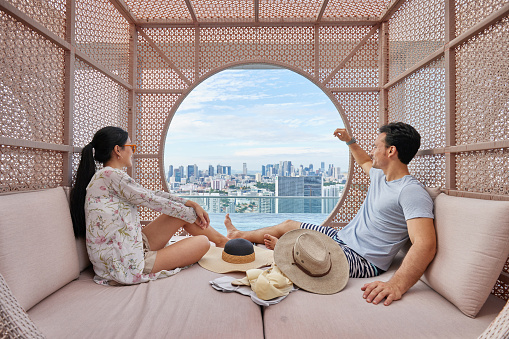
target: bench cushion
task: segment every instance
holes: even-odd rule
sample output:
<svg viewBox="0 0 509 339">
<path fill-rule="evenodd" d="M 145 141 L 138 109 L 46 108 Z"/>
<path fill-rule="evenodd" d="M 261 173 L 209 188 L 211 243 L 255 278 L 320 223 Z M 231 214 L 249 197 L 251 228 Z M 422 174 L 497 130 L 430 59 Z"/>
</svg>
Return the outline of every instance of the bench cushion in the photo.
<svg viewBox="0 0 509 339">
<path fill-rule="evenodd" d="M 79 269 L 76 245 L 69 208 L 64 190 L 60 187 L 54 189 L 5 195 L 0 196 L 0 272 L 23 308 L 27 310 L 49 295 L 79 276 Z"/>
<path fill-rule="evenodd" d="M 318 295 L 301 290 L 291 293 L 281 303 L 264 308 L 265 339 L 286 338 L 378 338 L 475 338 L 482 333 L 504 306 L 504 301 L 492 295 L 481 310 L 476 319 L 469 318 L 462 313 L 452 304 L 420 281 L 407 292 L 401 300 L 395 301 L 388 307 L 382 304 L 374 305 L 366 302 L 362 297 L 361 287 L 366 283 L 377 280 L 388 281 L 401 262 L 402 256 L 398 255 L 390 270 L 377 278 L 350 278 L 344 290 L 332 295 Z"/>
<path fill-rule="evenodd" d="M 208 282 L 223 275 L 207 271 L 196 264 L 173 276 L 137 285 L 125 286 L 102 286 L 93 282 L 93 272 L 91 268 L 81 273 L 80 279 L 72 282 L 34 307 L 27 313 L 39 329 L 49 338 L 208 338 L 263 338 L 263 327 L 261 309 L 248 297 L 235 293 L 222 293 L 213 289 Z M 242 275 L 228 274 L 240 278 Z"/>
<path fill-rule="evenodd" d="M 435 224 L 437 235 L 437 254 L 422 278 L 423 281 L 455 305 L 468 316 L 475 317 L 490 294 L 495 283 L 501 272 L 509 254 L 509 201 L 502 201 L 484 200 L 451 196 L 440 194 L 435 201 Z"/>
</svg>

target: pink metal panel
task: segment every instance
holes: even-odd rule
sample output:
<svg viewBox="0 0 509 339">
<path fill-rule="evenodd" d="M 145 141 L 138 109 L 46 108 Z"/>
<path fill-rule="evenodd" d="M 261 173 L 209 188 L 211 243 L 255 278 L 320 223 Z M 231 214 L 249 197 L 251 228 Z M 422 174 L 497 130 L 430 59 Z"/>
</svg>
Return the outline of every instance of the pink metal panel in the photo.
<svg viewBox="0 0 509 339">
<path fill-rule="evenodd" d="M 421 135 L 421 149 L 431 149 L 445 146 L 445 72 L 444 59 L 442 58 L 419 70 L 389 89 L 389 122 L 400 121 L 408 123 L 415 127 Z"/>
<path fill-rule="evenodd" d="M 108 0 L 76 0 L 76 29 L 75 33 L 76 47 L 101 64 L 107 69 L 114 74 L 120 76 L 123 80 L 128 81 L 129 77 L 129 24 L 125 19 Z"/>
<path fill-rule="evenodd" d="M 191 22 L 191 16 L 184 0 L 125 0 L 125 2 L 129 8 L 135 15 L 138 20 L 149 19 L 157 19 L 162 18 L 177 21 Z"/>
<path fill-rule="evenodd" d="M 379 17 L 392 0 L 329 0 L 323 16 L 323 20 L 330 20 L 335 18 L 354 17 L 352 18 L 367 17 Z"/>
<path fill-rule="evenodd" d="M 195 12 L 198 21 L 205 19 L 215 19 L 223 21 L 226 20 L 238 20 L 243 21 L 250 20 L 254 21 L 254 0 L 193 0 L 191 3 Z"/>
<path fill-rule="evenodd" d="M 260 21 L 276 20 L 284 17 L 287 20 L 296 20 L 303 19 L 312 20 L 316 18 L 319 12 L 323 0 L 308 0 L 304 1 L 284 0 L 260 0 Z"/>
<path fill-rule="evenodd" d="M 389 21 L 389 80 L 392 80 L 415 64 L 424 59 L 431 53 L 443 46 L 445 32 L 444 13 L 445 9 L 444 0 L 409 0 L 404 3 Z"/>
<path fill-rule="evenodd" d="M 485 0 L 481 1 L 463 0 L 455 0 L 456 18 L 456 34 L 457 36 L 466 31 L 466 30 L 487 17 L 507 4 L 507 0 Z"/>
<path fill-rule="evenodd" d="M 0 65 L 2 78 L 0 82 L 0 124 L 1 128 L 0 135 L 5 137 L 59 144 L 63 144 L 64 132 L 64 51 L 3 12 L 0 13 Z"/>
<path fill-rule="evenodd" d="M 65 40 L 66 22 L 66 0 L 48 0 L 44 1 L 34 0 L 10 0 L 9 2 L 21 11 L 50 30 Z"/>
<path fill-rule="evenodd" d="M 509 140 L 509 108 L 508 104 L 509 92 L 509 61 L 507 47 L 509 43 L 509 18 L 507 17 L 501 21 L 488 28 L 483 32 L 475 36 L 456 48 L 456 139 L 457 145 L 472 143 Z"/>
</svg>

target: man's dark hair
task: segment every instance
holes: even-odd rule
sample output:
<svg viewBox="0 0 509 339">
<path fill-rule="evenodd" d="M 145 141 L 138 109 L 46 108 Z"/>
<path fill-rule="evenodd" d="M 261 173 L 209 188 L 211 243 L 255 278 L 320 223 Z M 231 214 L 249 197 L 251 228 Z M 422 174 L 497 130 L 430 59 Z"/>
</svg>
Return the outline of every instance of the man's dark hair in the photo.
<svg viewBox="0 0 509 339">
<path fill-rule="evenodd" d="M 385 141 L 386 147 L 395 146 L 398 152 L 398 158 L 402 163 L 407 164 L 410 162 L 417 152 L 420 146 L 420 142 L 421 138 L 420 135 L 414 127 L 402 122 L 393 122 L 379 128 L 380 133 L 386 133 Z"/>
</svg>

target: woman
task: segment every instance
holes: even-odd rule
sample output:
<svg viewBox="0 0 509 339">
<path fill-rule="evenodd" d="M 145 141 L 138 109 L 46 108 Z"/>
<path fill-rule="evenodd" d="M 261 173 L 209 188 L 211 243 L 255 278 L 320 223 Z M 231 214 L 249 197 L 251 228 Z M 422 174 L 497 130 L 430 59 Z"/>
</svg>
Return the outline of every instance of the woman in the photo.
<svg viewBox="0 0 509 339">
<path fill-rule="evenodd" d="M 96 132 L 91 143 L 83 148 L 74 186 L 71 191 L 71 213 L 76 237 L 86 237 L 87 250 L 96 274 L 94 280 L 100 284 L 135 284 L 168 276 L 179 272 L 181 267 L 197 262 L 208 250 L 210 246 L 209 240 L 222 248 L 228 239 L 209 226 L 209 216 L 197 203 L 174 196 L 166 192 L 145 189 L 124 172 L 123 168 L 132 166 L 132 156 L 136 149 L 131 143 L 127 132 L 117 127 L 108 126 Z M 139 205 L 164 213 L 142 229 L 137 210 Z M 181 226 L 192 236 L 165 247 L 170 239 Z M 96 172 L 94 159 L 103 164 L 103 168 Z"/>
</svg>

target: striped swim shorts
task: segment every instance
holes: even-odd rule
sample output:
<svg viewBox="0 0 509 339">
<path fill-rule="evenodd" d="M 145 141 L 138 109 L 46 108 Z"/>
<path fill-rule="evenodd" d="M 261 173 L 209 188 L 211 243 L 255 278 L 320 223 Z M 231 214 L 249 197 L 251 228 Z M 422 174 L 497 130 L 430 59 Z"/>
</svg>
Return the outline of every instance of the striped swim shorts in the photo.
<svg viewBox="0 0 509 339">
<path fill-rule="evenodd" d="M 351 278 L 368 278 L 377 276 L 385 272 L 368 261 L 363 257 L 350 248 L 341 240 L 337 237 L 338 230 L 330 227 L 316 225 L 308 223 L 301 223 L 300 229 L 309 229 L 317 231 L 325 234 L 330 237 L 337 242 L 345 254 L 346 258 L 349 263 L 350 270 L 349 274 Z"/>
</svg>

